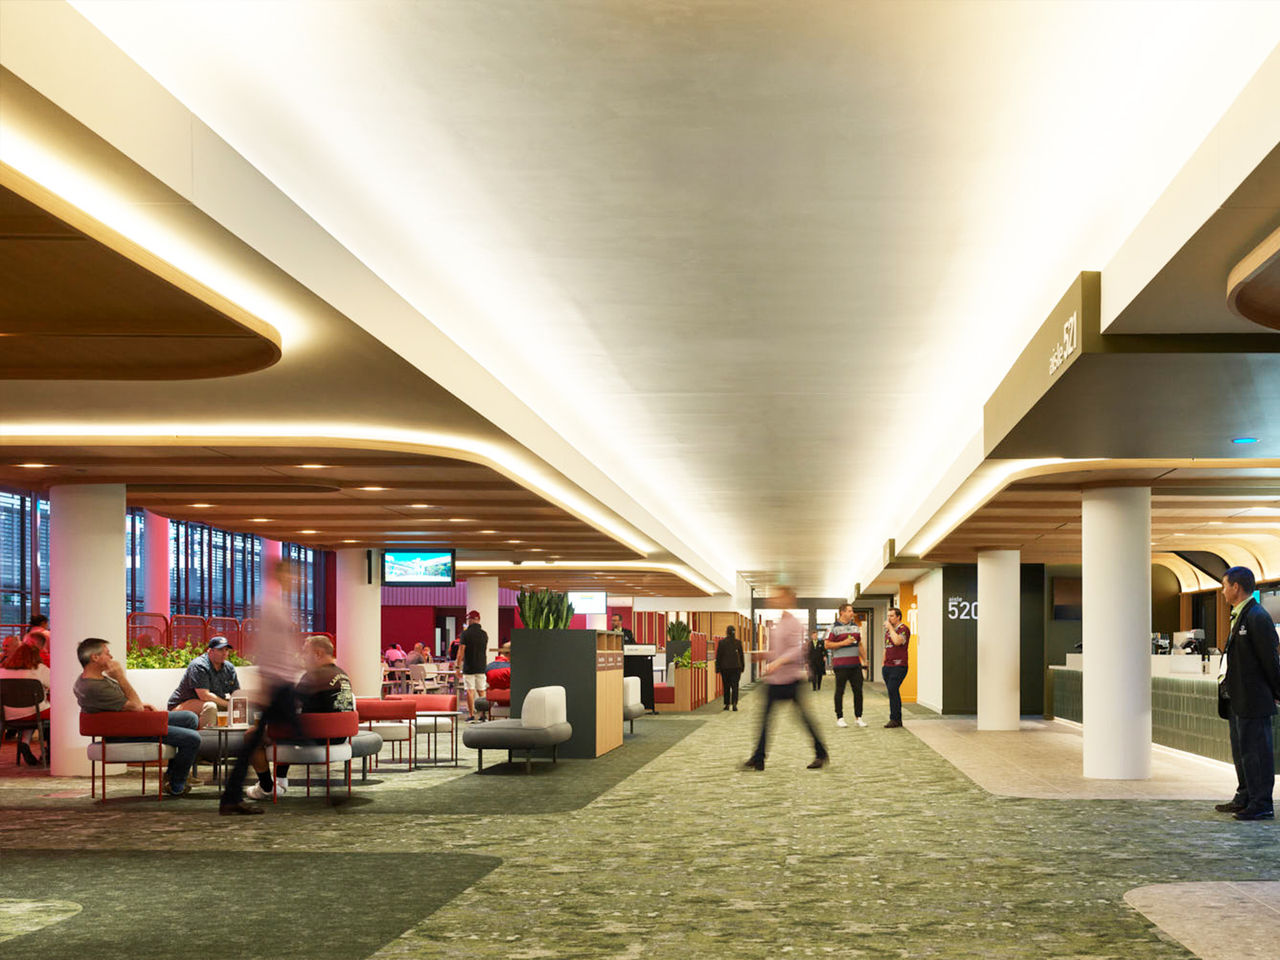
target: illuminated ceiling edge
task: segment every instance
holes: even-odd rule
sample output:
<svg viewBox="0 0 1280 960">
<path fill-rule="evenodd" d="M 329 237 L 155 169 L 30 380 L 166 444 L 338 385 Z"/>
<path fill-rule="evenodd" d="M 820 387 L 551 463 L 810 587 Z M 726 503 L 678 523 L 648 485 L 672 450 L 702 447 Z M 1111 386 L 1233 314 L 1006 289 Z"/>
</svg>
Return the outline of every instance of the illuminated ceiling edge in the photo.
<svg viewBox="0 0 1280 960">
<path fill-rule="evenodd" d="M 518 563 L 507 561 L 460 560 L 456 566 L 460 570 L 516 572 L 577 571 L 581 570 L 600 571 L 662 572 L 670 573 L 712 596 L 721 592 L 685 565 L 677 563 L 638 561 L 608 561 L 599 563 L 588 561 L 522 561 Z"/>
<path fill-rule="evenodd" d="M 127 424 L 4 424 L 0 425 L 0 447 L 36 442 L 54 446 L 97 444 L 113 446 L 145 445 L 258 446 L 329 445 L 346 448 L 441 456 L 487 466 L 640 553 L 650 555 L 659 549 L 636 530 L 621 525 L 551 478 L 542 475 L 542 469 L 534 464 L 520 464 L 507 452 L 488 443 L 426 433 L 353 427 L 319 429 L 303 424 L 275 424 L 267 431 L 262 425 L 221 423 L 217 428 L 186 424 L 157 424 L 142 426 Z M 714 588 L 711 592 L 729 592 L 722 588 Z"/>
</svg>

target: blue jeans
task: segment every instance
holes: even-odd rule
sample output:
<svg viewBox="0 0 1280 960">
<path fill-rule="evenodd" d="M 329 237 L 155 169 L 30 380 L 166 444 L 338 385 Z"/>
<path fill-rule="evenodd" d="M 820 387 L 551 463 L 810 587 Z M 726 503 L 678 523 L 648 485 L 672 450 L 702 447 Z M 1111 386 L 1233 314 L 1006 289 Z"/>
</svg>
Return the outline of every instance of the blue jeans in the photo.
<svg viewBox="0 0 1280 960">
<path fill-rule="evenodd" d="M 202 742 L 198 731 L 198 715 L 190 711 L 171 711 L 169 715 L 167 732 L 163 738 L 163 743 L 176 749 L 175 756 L 169 760 L 167 772 L 171 785 L 180 789 L 184 785 Z M 115 742 L 141 742 L 136 738 L 109 738 Z"/>
<path fill-rule="evenodd" d="M 1233 714 L 1229 719 L 1230 742 L 1238 780 L 1236 802 L 1244 802 L 1250 810 L 1272 810 L 1275 772 L 1272 717 L 1240 717 Z"/>
<path fill-rule="evenodd" d="M 882 667 L 882 674 L 888 694 L 890 711 L 890 722 L 901 723 L 902 717 L 902 703 L 900 689 L 908 671 L 908 666 L 900 666 L 887 665 Z"/>
</svg>

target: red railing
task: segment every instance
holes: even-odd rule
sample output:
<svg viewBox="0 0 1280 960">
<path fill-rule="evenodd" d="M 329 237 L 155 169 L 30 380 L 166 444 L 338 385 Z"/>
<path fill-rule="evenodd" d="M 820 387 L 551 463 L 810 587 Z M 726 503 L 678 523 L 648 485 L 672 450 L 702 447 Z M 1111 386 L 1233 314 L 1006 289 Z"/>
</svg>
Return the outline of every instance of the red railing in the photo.
<svg viewBox="0 0 1280 960">
<path fill-rule="evenodd" d="M 161 614 L 138 612 L 127 615 L 126 632 L 127 646 L 131 649 L 141 649 L 151 647 L 167 647 L 169 643 L 169 625 L 168 618 Z"/>
<path fill-rule="evenodd" d="M 208 622 L 204 617 L 178 614 L 170 617 L 169 638 L 169 647 L 174 648 L 186 645 L 195 646 L 205 646 L 209 637 Z"/>
</svg>

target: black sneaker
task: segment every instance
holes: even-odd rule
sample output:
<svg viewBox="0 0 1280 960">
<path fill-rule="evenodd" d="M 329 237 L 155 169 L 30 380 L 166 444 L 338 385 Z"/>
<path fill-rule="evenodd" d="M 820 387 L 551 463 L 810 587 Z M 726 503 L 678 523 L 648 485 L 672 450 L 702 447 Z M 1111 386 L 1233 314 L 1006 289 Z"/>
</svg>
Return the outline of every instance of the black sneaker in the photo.
<svg viewBox="0 0 1280 960">
<path fill-rule="evenodd" d="M 1229 802 L 1218 804 L 1214 807 L 1215 811 L 1221 813 L 1234 813 L 1239 812 L 1245 809 L 1246 805 L 1233 800 Z"/>
<path fill-rule="evenodd" d="M 1271 808 L 1255 808 L 1247 807 L 1242 810 L 1234 814 L 1234 819 L 1243 821 L 1264 820 L 1269 820 L 1274 819 L 1274 810 Z"/>
</svg>

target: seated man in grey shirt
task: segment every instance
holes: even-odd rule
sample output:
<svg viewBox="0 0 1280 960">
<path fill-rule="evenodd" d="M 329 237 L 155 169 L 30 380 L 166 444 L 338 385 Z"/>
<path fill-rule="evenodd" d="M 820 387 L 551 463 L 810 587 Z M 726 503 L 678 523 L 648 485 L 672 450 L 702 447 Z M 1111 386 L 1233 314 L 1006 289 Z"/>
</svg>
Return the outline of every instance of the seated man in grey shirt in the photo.
<svg viewBox="0 0 1280 960">
<path fill-rule="evenodd" d="M 223 636 L 215 636 L 209 640 L 207 650 L 189 663 L 179 685 L 168 700 L 168 709 L 195 712 L 199 717 L 199 729 L 216 725 L 218 711 L 229 709 L 229 696 L 241 688 L 234 665 L 228 659 L 232 650 L 230 642 Z"/>
<path fill-rule="evenodd" d="M 77 656 L 84 669 L 72 688 L 82 711 L 88 713 L 147 710 L 155 710 L 152 706 L 141 703 L 140 698 L 126 677 L 123 663 L 113 659 L 107 641 L 90 637 L 77 646 Z M 167 793 L 177 796 L 189 792 L 191 785 L 189 773 L 201 743 L 196 715 L 188 711 L 175 711 L 168 714 L 168 730 L 162 742 L 176 748 L 176 754 L 169 762 L 164 779 L 164 788 Z"/>
</svg>

